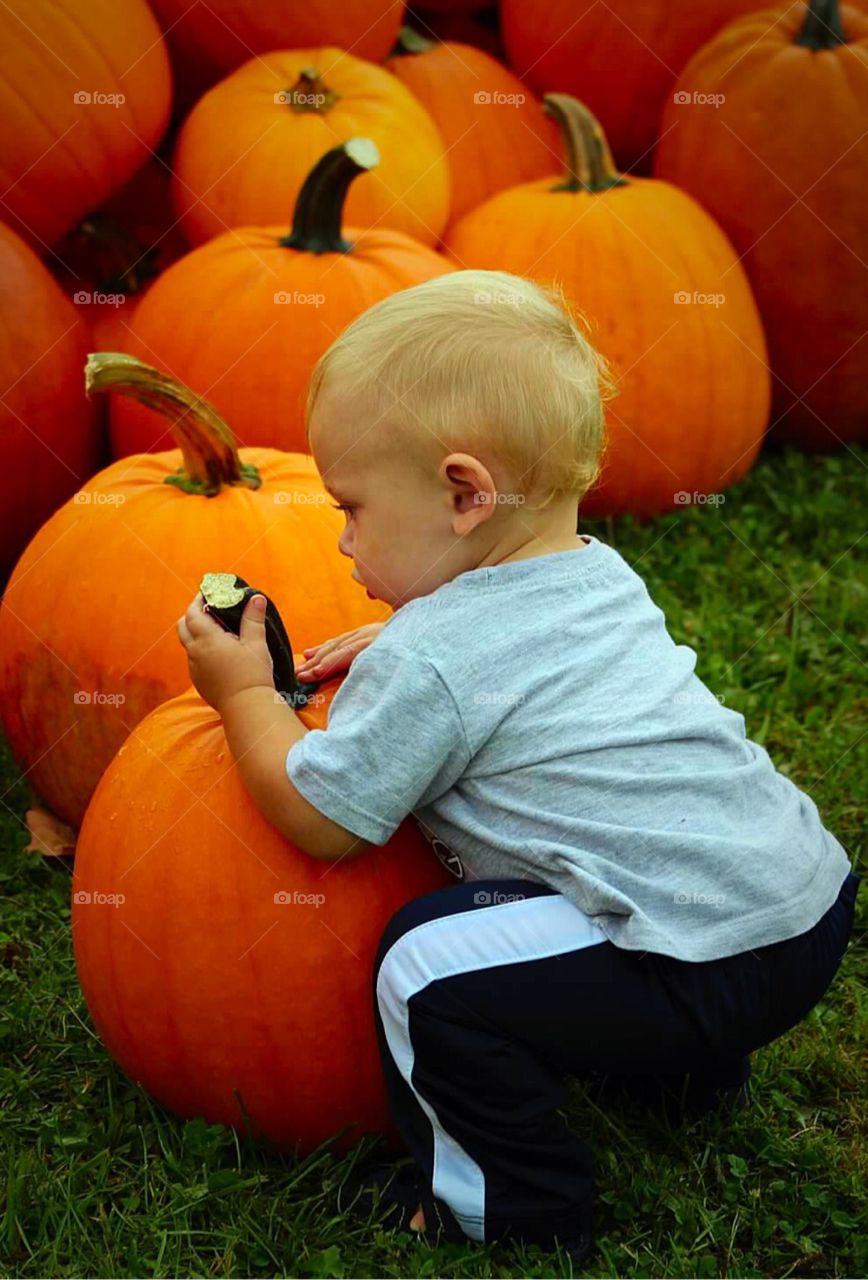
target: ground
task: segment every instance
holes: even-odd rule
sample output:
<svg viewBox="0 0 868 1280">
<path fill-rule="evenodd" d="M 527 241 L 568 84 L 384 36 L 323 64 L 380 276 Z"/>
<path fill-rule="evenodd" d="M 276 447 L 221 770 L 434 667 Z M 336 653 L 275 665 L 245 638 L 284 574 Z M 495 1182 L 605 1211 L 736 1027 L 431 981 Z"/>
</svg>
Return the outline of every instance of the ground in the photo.
<svg viewBox="0 0 868 1280">
<path fill-rule="evenodd" d="M 334 1209 L 334 1189 L 348 1167 L 325 1149 L 300 1162 L 253 1148 L 229 1131 L 171 1117 L 122 1076 L 103 1052 L 79 993 L 69 939 L 69 871 L 23 851 L 27 789 L 0 743 L 0 893 L 3 903 L 0 943 L 0 1169 L 0 1272 L 18 1276 L 456 1276 L 570 1276 L 568 1260 L 539 1250 L 450 1245 L 440 1248 L 342 1219 Z M 630 519 L 581 526 L 613 544 L 642 573 L 676 640 L 697 648 L 699 677 L 745 719 L 748 736 L 765 746 L 777 766 L 810 796 L 862 875 L 865 869 L 866 698 L 865 693 L 866 581 L 859 556 L 865 533 L 867 449 L 825 457 L 770 451 L 719 506 L 688 506 L 643 527 Z M 754 1104 L 729 1122 L 717 1115 L 677 1131 L 631 1102 L 602 1109 L 591 1101 L 591 1086 L 574 1085 L 569 1110 L 575 1127 L 589 1137 L 596 1156 L 596 1251 L 582 1275 L 613 1277 L 847 1277 L 867 1274 L 865 1061 L 868 888 L 862 890 L 852 942 L 829 994 L 799 1027 L 754 1055 Z"/>
</svg>

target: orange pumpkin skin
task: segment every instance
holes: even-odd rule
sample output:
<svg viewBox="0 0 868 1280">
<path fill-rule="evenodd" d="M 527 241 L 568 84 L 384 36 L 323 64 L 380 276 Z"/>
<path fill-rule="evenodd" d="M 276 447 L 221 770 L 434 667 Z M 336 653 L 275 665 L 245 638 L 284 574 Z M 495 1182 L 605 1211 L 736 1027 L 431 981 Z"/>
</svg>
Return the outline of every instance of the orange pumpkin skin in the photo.
<svg viewBox="0 0 868 1280">
<path fill-rule="evenodd" d="M 145 160 L 164 132 L 169 117 L 171 86 L 167 54 L 157 24 L 144 0 L 124 0 L 122 7 L 110 0 L 58 0 L 50 4 L 13 0 L 0 6 L 0 82 L 4 84 L 2 141 L 0 145 L 0 183 L 4 192 L 4 216 L 34 247 L 45 248 L 116 190 Z M 110 99 L 122 94 L 119 105 Z"/>
<path fill-rule="evenodd" d="M 592 324 L 591 338 L 620 376 L 620 392 L 607 411 L 607 450 L 602 477 L 581 503 L 582 514 L 593 517 L 626 513 L 647 518 L 682 504 L 682 493 L 716 494 L 748 472 L 761 445 L 768 414 L 770 391 L 762 328 L 747 280 L 725 235 L 693 199 L 667 183 L 631 177 L 629 184 L 595 192 L 557 190 L 557 176 L 502 192 L 460 221 L 448 236 L 446 250 L 469 267 L 502 270 L 542 281 L 558 280 Z M 695 295 L 725 295 L 723 306 L 693 299 Z"/>
<path fill-rule="evenodd" d="M 246 63 L 201 98 L 186 120 L 178 137 L 173 163 L 175 207 L 188 241 L 195 246 L 233 227 L 279 223 L 287 219 L 305 177 L 319 158 L 336 144 L 359 136 L 372 139 L 382 154 L 379 168 L 356 181 L 347 201 L 346 221 L 354 226 L 398 229 L 431 246 L 435 245 L 449 214 L 449 173 L 439 132 L 425 109 L 402 84 L 382 68 L 333 47 L 276 51 Z M 336 94 L 336 101 L 319 109 L 295 110 L 291 102 L 316 101 Z M 304 79 L 301 74 L 312 67 L 319 74 L 316 80 Z"/>
<path fill-rule="evenodd" d="M 33 532 L 102 464 L 103 442 L 95 408 L 83 398 L 81 372 L 90 339 L 88 325 L 29 247 L 11 229 L 0 223 L 0 316 L 4 338 L 0 348 L 0 377 L 5 390 L 0 408 L 0 465 L 7 480 L 0 512 L 0 576 L 6 576 Z"/>
<path fill-rule="evenodd" d="M 502 189 L 549 174 L 560 155 L 557 127 L 541 113 L 538 101 L 508 69 L 480 49 L 468 44 L 425 41 L 419 52 L 405 51 L 389 58 L 385 66 L 414 94 L 431 115 L 443 140 L 450 172 L 451 196 L 450 224 Z"/>
<path fill-rule="evenodd" d="M 678 92 L 724 94 L 719 106 L 670 104 L 664 116 L 664 135 L 657 158 L 657 173 L 693 194 L 720 223 L 741 255 L 764 321 L 774 382 L 770 437 L 819 450 L 868 439 L 868 268 L 868 220 L 865 216 L 865 181 L 868 165 L 868 14 L 844 4 L 840 11 L 847 42 L 818 52 L 795 42 L 805 18 L 805 8 L 757 13 L 726 28 L 689 63 L 677 85 Z"/>
<path fill-rule="evenodd" d="M 286 0 L 268 0 L 239 4 L 237 0 L 208 0 L 208 4 L 190 4 L 188 0 L 152 0 L 151 6 L 162 27 L 177 67 L 179 91 L 185 93 L 188 79 L 201 92 L 254 55 L 263 55 L 279 48 L 309 48 L 318 43 L 336 45 L 351 51 L 355 57 L 378 61 L 387 55 L 396 39 L 404 10 L 403 0 L 343 0 L 339 5 L 330 0 L 308 0 L 303 4 L 287 5 Z"/>
<path fill-rule="evenodd" d="M 79 834 L 72 889 L 72 933 L 79 978 L 91 1016 L 108 1050 L 128 1075 L 173 1112 L 246 1131 L 245 1112 L 255 1136 L 283 1149 L 311 1150 L 348 1125 L 352 1127 L 335 1145 L 344 1150 L 365 1133 L 393 1133 L 375 1040 L 371 978 L 377 945 L 390 916 L 410 899 L 444 886 L 448 878 L 412 819 L 405 820 L 388 843 L 332 865 L 310 858 L 285 841 L 255 808 L 233 763 L 218 715 L 191 690 L 158 708 L 134 730 L 100 781 Z M 325 728 L 328 706 L 341 681 L 329 681 L 322 704 L 300 715 L 309 728 Z M 110 906 L 104 895 L 123 894 L 123 901 Z"/>
<path fill-rule="evenodd" d="M 651 152 L 660 134 L 659 123 L 664 104 L 676 78 L 694 52 L 726 23 L 757 8 L 757 0 L 606 0 L 546 0 L 545 4 L 531 4 L 526 0 L 501 0 L 502 35 L 512 69 L 538 93 L 552 91 L 574 95 L 584 101 L 602 123 L 618 164 L 635 172 L 649 172 Z"/>
<path fill-rule="evenodd" d="M 259 489 L 227 484 L 213 498 L 186 492 L 165 482 L 183 460 L 178 449 L 125 459 L 100 472 L 42 526 L 22 556 L 9 580 L 0 609 L 0 718 L 15 759 L 45 803 L 65 821 L 77 827 L 101 773 L 133 727 L 156 706 L 190 685 L 187 661 L 174 626 L 194 596 L 204 571 L 234 571 L 282 603 L 293 588 L 292 636 L 302 648 L 391 613 L 384 603 L 370 600 L 351 576 L 352 564 L 337 549 L 344 518 L 330 504 L 311 457 L 265 449 L 240 451 L 241 462 L 258 468 L 263 483 Z"/>
</svg>

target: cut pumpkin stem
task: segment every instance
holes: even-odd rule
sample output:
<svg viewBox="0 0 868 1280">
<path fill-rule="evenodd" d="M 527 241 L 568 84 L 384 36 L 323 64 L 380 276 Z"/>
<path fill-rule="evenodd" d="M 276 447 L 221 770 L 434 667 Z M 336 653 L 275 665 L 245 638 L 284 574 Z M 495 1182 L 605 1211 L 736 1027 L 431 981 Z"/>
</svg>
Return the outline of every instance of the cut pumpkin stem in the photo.
<svg viewBox="0 0 868 1280">
<path fill-rule="evenodd" d="M 252 587 L 242 578 L 233 573 L 205 573 L 200 584 L 200 591 L 205 602 L 205 611 L 212 615 L 226 629 L 239 636 L 243 614 L 249 600 L 255 595 L 262 595 L 266 601 L 265 628 L 266 640 L 273 667 L 273 681 L 275 689 L 292 708 L 303 707 L 319 686 L 319 682 L 301 683 L 296 679 L 291 645 L 281 616 L 274 602 L 263 592 Z"/>
<path fill-rule="evenodd" d="M 120 392 L 169 418 L 169 429 L 183 455 L 183 466 L 164 481 L 189 492 L 211 497 L 217 495 L 224 485 L 242 485 L 255 489 L 263 483 L 256 467 L 241 461 L 233 434 L 224 420 L 213 406 L 179 381 L 130 355 L 112 352 L 97 352 L 88 355 L 85 367 L 85 392 L 89 396 L 96 392 Z"/>
<path fill-rule="evenodd" d="M 351 251 L 352 243 L 344 239 L 341 233 L 344 205 L 349 186 L 356 177 L 375 168 L 379 162 L 379 153 L 373 141 L 365 138 L 355 138 L 347 141 L 325 153 L 307 176 L 296 201 L 291 232 L 279 242 L 282 246 L 316 254 Z"/>
<path fill-rule="evenodd" d="M 838 0 L 810 0 L 807 13 L 802 27 L 794 43 L 811 49 L 818 52 L 823 50 L 830 49 L 847 42 L 841 21 Z"/>
<path fill-rule="evenodd" d="M 617 186 L 629 185 L 628 180 L 618 172 L 603 130 L 597 119 L 582 102 L 570 95 L 559 93 L 548 93 L 543 96 L 543 110 L 556 121 L 561 131 L 565 149 L 565 180 L 553 187 L 554 191 L 578 191 L 601 192 Z"/>
<path fill-rule="evenodd" d="M 436 47 L 438 42 L 427 37 L 408 25 L 403 25 L 400 30 L 395 45 L 390 53 L 390 57 L 419 54 Z"/>
</svg>

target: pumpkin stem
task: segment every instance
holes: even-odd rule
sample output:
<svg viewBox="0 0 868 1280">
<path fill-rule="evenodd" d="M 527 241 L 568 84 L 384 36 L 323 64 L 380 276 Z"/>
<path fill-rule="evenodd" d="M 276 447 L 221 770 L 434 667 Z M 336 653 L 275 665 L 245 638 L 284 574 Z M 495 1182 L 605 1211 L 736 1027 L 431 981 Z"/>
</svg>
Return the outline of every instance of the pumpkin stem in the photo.
<svg viewBox="0 0 868 1280">
<path fill-rule="evenodd" d="M 278 94 L 276 100 L 282 105 L 287 105 L 296 113 L 325 113 L 339 100 L 340 95 L 328 88 L 315 67 L 307 67 L 302 70 L 297 81 L 293 87 Z"/>
<path fill-rule="evenodd" d="M 831 48 L 847 42 L 841 21 L 838 0 L 810 0 L 802 28 L 794 43 L 818 51 Z"/>
<path fill-rule="evenodd" d="M 135 399 L 169 418 L 171 432 L 183 456 L 183 466 L 164 480 L 188 492 L 214 497 L 224 485 L 242 485 L 255 489 L 261 486 L 261 478 L 256 468 L 241 461 L 231 430 L 213 406 L 180 382 L 130 355 L 110 352 L 89 353 L 85 367 L 85 392 L 89 396 L 98 391 L 116 391 Z"/>
<path fill-rule="evenodd" d="M 279 241 L 282 246 L 313 253 L 349 252 L 353 246 L 341 236 L 343 208 L 348 188 L 355 177 L 372 169 L 379 163 L 379 154 L 374 143 L 368 139 L 355 137 L 324 154 L 306 178 L 296 201 L 291 232 Z"/>
<path fill-rule="evenodd" d="M 566 177 L 563 182 L 556 185 L 552 190 L 573 192 L 581 190 L 600 192 L 616 186 L 629 185 L 628 180 L 616 169 L 606 138 L 598 121 L 583 103 L 570 95 L 559 93 L 548 93 L 543 96 L 543 109 L 560 127 L 565 148 Z"/>
<path fill-rule="evenodd" d="M 428 38 L 408 25 L 403 25 L 400 30 L 398 37 L 389 57 L 399 56 L 409 54 L 420 54 L 436 47 L 437 41 Z"/>
<path fill-rule="evenodd" d="M 143 247 L 127 227 L 105 213 L 95 212 L 82 220 L 73 233 L 75 240 L 85 247 L 98 268 L 100 276 L 98 290 L 131 296 L 141 292 L 147 282 L 158 274 L 155 246 Z"/>
</svg>

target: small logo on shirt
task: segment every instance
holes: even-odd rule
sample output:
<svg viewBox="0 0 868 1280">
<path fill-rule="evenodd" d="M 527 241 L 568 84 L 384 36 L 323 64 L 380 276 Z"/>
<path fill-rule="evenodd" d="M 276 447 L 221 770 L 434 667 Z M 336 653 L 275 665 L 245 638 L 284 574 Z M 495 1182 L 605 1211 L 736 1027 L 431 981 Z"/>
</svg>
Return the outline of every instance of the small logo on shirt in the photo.
<svg viewBox="0 0 868 1280">
<path fill-rule="evenodd" d="M 416 819 L 417 827 L 429 843 L 441 864 L 456 878 L 460 880 L 465 880 L 465 869 L 458 854 L 453 851 L 447 844 L 438 837 L 434 836 L 420 819 Z"/>
<path fill-rule="evenodd" d="M 463 880 L 465 876 L 465 871 L 459 855 L 450 849 L 443 841 L 436 837 L 431 840 L 432 847 L 439 860 L 448 871 L 459 880 Z"/>
</svg>

